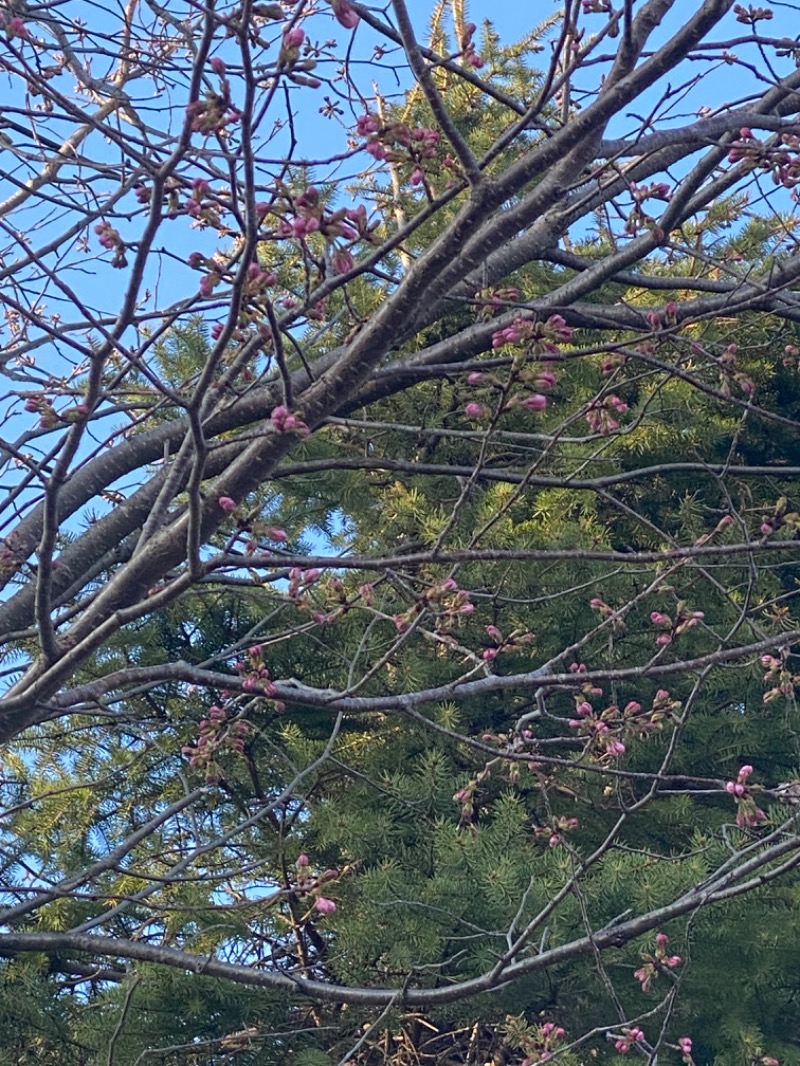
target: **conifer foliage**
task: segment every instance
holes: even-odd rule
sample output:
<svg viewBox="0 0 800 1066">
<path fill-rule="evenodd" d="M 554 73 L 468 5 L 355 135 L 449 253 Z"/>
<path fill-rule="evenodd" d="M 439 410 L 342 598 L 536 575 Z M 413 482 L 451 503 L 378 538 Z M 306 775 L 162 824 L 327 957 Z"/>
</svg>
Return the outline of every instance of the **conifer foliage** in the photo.
<svg viewBox="0 0 800 1066">
<path fill-rule="evenodd" d="M 800 1061 L 795 1005 L 800 984 L 800 774 L 798 544 L 800 537 L 800 266 L 796 233 L 800 154 L 800 4 L 743 5 L 727 0 L 568 0 L 536 26 L 521 4 L 516 41 L 471 22 L 463 0 L 367 5 L 348 0 L 130 0 L 124 5 L 0 2 L 2 348 L 4 391 L 0 549 L 0 1065 L 291 1064 L 299 1066 L 527 1066 L 634 1058 L 694 1066 L 789 1066 Z"/>
</svg>

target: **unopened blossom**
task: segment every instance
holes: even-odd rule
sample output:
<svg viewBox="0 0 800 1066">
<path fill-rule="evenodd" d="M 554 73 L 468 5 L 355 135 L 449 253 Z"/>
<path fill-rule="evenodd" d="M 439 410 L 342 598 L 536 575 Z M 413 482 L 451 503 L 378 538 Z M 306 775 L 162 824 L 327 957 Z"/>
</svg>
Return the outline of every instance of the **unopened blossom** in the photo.
<svg viewBox="0 0 800 1066">
<path fill-rule="evenodd" d="M 315 901 L 314 908 L 322 914 L 330 914 L 335 912 L 337 908 L 335 902 L 328 898 L 320 896 Z"/>
<path fill-rule="evenodd" d="M 331 4 L 334 16 L 341 25 L 347 29 L 353 29 L 357 26 L 360 19 L 359 15 L 348 0 L 331 0 Z"/>
<path fill-rule="evenodd" d="M 218 498 L 218 504 L 224 511 L 229 513 L 235 510 L 236 506 L 236 502 L 229 496 L 222 496 Z"/>
<path fill-rule="evenodd" d="M 481 404 L 474 402 L 469 402 L 464 409 L 464 413 L 471 418 L 482 418 L 486 416 L 486 409 Z"/>
</svg>

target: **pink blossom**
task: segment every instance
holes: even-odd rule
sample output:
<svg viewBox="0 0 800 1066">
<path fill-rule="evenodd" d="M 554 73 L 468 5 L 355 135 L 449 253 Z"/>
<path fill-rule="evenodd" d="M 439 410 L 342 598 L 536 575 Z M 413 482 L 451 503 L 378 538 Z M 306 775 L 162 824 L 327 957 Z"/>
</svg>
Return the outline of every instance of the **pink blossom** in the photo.
<svg viewBox="0 0 800 1066">
<path fill-rule="evenodd" d="M 334 15 L 338 22 L 346 29 L 354 29 L 358 24 L 360 17 L 348 0 L 331 0 Z"/>
<path fill-rule="evenodd" d="M 464 409 L 464 413 L 471 418 L 482 418 L 486 416 L 486 410 L 481 404 L 474 402 L 469 402 Z"/>
<path fill-rule="evenodd" d="M 378 131 L 380 127 L 378 119 L 373 115 L 366 113 L 358 116 L 356 122 L 356 131 L 359 136 L 368 136 Z"/>
<path fill-rule="evenodd" d="M 214 73 L 221 76 L 225 74 L 226 70 L 226 63 L 219 57 L 214 56 L 209 63 Z"/>
<path fill-rule="evenodd" d="M 288 541 L 288 535 L 282 528 L 276 527 L 272 527 L 267 530 L 267 535 L 270 540 L 280 542 L 282 543 Z"/>
<path fill-rule="evenodd" d="M 302 44 L 305 39 L 305 32 L 299 27 L 296 26 L 284 32 L 283 39 L 285 47 L 290 48 L 297 48 Z"/>
<path fill-rule="evenodd" d="M 331 265 L 335 274 L 339 275 L 343 275 L 348 273 L 354 269 L 355 263 L 353 256 L 347 249 L 337 249 L 331 257 Z"/>
<path fill-rule="evenodd" d="M 691 1055 L 692 1049 L 692 1041 L 690 1037 L 685 1036 L 678 1039 L 678 1045 L 682 1053 L 687 1056 Z"/>
<path fill-rule="evenodd" d="M 221 496 L 218 500 L 219 506 L 225 511 L 229 513 L 235 510 L 236 506 L 236 502 L 229 496 Z"/>
<path fill-rule="evenodd" d="M 330 914 L 335 912 L 337 908 L 334 901 L 325 897 L 320 896 L 315 901 L 314 908 L 322 914 Z"/>
<path fill-rule="evenodd" d="M 522 401 L 522 405 L 528 409 L 534 411 L 543 411 L 547 406 L 547 397 L 538 393 L 533 393 L 528 396 Z"/>
<path fill-rule="evenodd" d="M 467 383 L 470 385 L 477 385 L 481 383 L 483 379 L 484 375 L 480 372 L 471 372 L 467 378 Z"/>
</svg>

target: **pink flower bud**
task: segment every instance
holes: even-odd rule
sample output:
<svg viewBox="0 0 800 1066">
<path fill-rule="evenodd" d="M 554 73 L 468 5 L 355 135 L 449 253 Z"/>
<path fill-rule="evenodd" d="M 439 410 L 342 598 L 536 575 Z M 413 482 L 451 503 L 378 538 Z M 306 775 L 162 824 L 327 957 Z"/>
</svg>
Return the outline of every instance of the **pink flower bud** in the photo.
<svg viewBox="0 0 800 1066">
<path fill-rule="evenodd" d="M 469 402 L 464 409 L 464 413 L 471 418 L 483 418 L 486 414 L 485 408 L 481 404 L 474 402 Z"/>
<path fill-rule="evenodd" d="M 232 498 L 228 496 L 221 496 L 218 500 L 218 504 L 224 511 L 229 513 L 235 510 L 236 504 Z"/>
<path fill-rule="evenodd" d="M 335 912 L 337 908 L 334 901 L 324 897 L 318 897 L 316 900 L 314 905 L 316 910 L 323 914 L 330 914 Z"/>
<path fill-rule="evenodd" d="M 299 27 L 296 26 L 291 29 L 284 32 L 283 39 L 285 47 L 290 48 L 297 48 L 302 44 L 305 39 L 305 32 Z"/>
</svg>

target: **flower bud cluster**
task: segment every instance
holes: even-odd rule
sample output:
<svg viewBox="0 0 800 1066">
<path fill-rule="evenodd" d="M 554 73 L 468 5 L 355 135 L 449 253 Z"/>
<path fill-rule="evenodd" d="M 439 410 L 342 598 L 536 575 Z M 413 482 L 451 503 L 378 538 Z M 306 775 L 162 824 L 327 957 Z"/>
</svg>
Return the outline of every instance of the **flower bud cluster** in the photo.
<svg viewBox="0 0 800 1066">
<path fill-rule="evenodd" d="M 502 652 L 508 651 L 531 644 L 535 639 L 533 632 L 522 630 L 514 630 L 508 637 L 504 637 L 501 631 L 495 625 L 488 625 L 485 630 L 487 634 L 495 643 L 493 647 L 486 648 L 481 655 L 486 662 L 491 662 Z"/>
<path fill-rule="evenodd" d="M 309 435 L 310 430 L 306 423 L 296 414 L 290 413 L 288 409 L 285 405 L 279 405 L 274 408 L 270 416 L 270 420 L 274 429 L 280 433 L 296 433 L 304 437 Z"/>
<path fill-rule="evenodd" d="M 241 755 L 245 748 L 245 741 L 249 733 L 249 724 L 240 718 L 235 718 L 221 705 L 212 705 L 209 709 L 207 718 L 200 720 L 198 737 L 194 742 L 183 746 L 180 751 L 189 758 L 189 765 L 193 768 L 203 770 L 207 783 L 215 783 L 222 779 L 222 769 L 219 759 L 227 754 Z"/>
<path fill-rule="evenodd" d="M 481 321 L 488 321 L 496 315 L 506 309 L 506 305 L 516 303 L 519 299 L 520 294 L 518 288 L 509 286 L 495 289 L 491 288 L 483 289 L 476 293 L 472 307 L 476 318 Z"/>
<path fill-rule="evenodd" d="M 629 409 L 628 404 L 621 400 L 617 395 L 611 393 L 592 403 L 586 412 L 585 416 L 588 427 L 594 433 L 608 435 L 619 428 L 619 421 L 617 415 L 626 413 Z"/>
<path fill-rule="evenodd" d="M 322 894 L 325 885 L 337 880 L 340 875 L 339 870 L 332 868 L 316 873 L 311 868 L 309 857 L 305 854 L 299 854 L 295 864 L 295 880 L 291 887 L 300 897 L 313 897 L 313 908 L 319 913 L 325 915 L 335 913 L 337 906 L 335 902 Z"/>
<path fill-rule="evenodd" d="M 729 780 L 725 786 L 726 791 L 733 796 L 737 806 L 736 825 L 742 828 L 748 827 L 755 828 L 766 820 L 766 813 L 758 807 L 747 784 L 747 779 L 753 772 L 753 766 L 745 765 L 740 768 L 736 780 Z"/>
<path fill-rule="evenodd" d="M 261 645 L 253 645 L 248 650 L 246 659 L 237 661 L 234 667 L 242 679 L 242 687 L 244 691 L 256 696 L 260 696 L 270 701 L 275 711 L 281 714 L 285 709 L 285 704 L 281 701 L 275 699 L 276 689 L 270 677 L 270 673 L 264 662 L 263 649 Z"/>
<path fill-rule="evenodd" d="M 443 581 L 430 587 L 409 609 L 394 616 L 395 627 L 399 633 L 406 632 L 414 620 L 426 610 L 432 610 L 436 617 L 437 632 L 443 632 L 452 627 L 474 612 L 475 608 L 469 599 L 470 593 L 459 588 L 457 582 L 452 578 L 448 578 Z"/>
<path fill-rule="evenodd" d="M 385 161 L 401 165 L 411 185 L 415 186 L 424 184 L 429 173 L 438 175 L 444 168 L 456 169 L 454 161 L 448 156 L 440 160 L 438 149 L 440 138 L 439 132 L 429 127 L 409 127 L 402 123 L 384 123 L 375 115 L 368 113 L 358 116 L 355 132 L 357 136 L 365 138 L 364 149 L 378 162 Z"/>
<path fill-rule="evenodd" d="M 681 956 L 668 954 L 667 950 L 668 938 L 665 933 L 657 933 L 655 939 L 655 948 L 652 953 L 644 952 L 640 955 L 644 965 L 634 972 L 635 979 L 639 981 L 643 992 L 649 992 L 653 982 L 661 972 L 675 968 L 681 964 L 682 960 Z"/>
<path fill-rule="evenodd" d="M 691 628 L 695 627 L 704 617 L 704 611 L 691 611 L 683 600 L 676 604 L 675 618 L 661 611 L 652 611 L 650 615 L 650 621 L 659 631 L 655 641 L 658 646 L 665 646 L 671 644 L 673 640 Z"/>
<path fill-rule="evenodd" d="M 720 370 L 719 391 L 727 400 L 731 395 L 731 385 L 735 384 L 745 396 L 752 396 L 755 391 L 755 384 L 751 377 L 737 369 L 737 360 L 738 344 L 730 343 L 718 358 L 718 362 Z"/>
<path fill-rule="evenodd" d="M 800 674 L 793 674 L 787 667 L 788 649 L 782 649 L 780 658 L 769 654 L 762 655 L 760 662 L 765 671 L 764 682 L 773 686 L 763 695 L 763 702 L 768 703 L 780 697 L 793 699 L 796 685 L 800 684 Z"/>
<path fill-rule="evenodd" d="M 228 126 L 238 123 L 242 114 L 232 101 L 230 83 L 225 73 L 225 63 L 216 56 L 209 62 L 213 73 L 219 77 L 219 90 L 208 89 L 203 98 L 192 102 L 187 107 L 187 118 L 191 132 L 198 132 L 207 137 L 216 134 L 222 134 Z"/>
<path fill-rule="evenodd" d="M 800 181 L 800 137 L 790 133 L 782 133 L 776 143 L 770 145 L 756 137 L 750 127 L 742 127 L 738 139 L 734 141 L 728 155 L 728 161 L 732 163 L 740 163 L 749 170 L 759 169 L 771 175 L 774 184 L 792 190 L 796 200 L 795 190 Z"/>
<path fill-rule="evenodd" d="M 463 62 L 475 69 L 481 69 L 484 65 L 484 60 L 477 54 L 473 40 L 477 27 L 472 21 L 464 24 L 460 34 L 459 42 L 460 48 L 460 55 Z"/>
<path fill-rule="evenodd" d="M 111 265 L 115 268 L 125 268 L 128 264 L 126 253 L 126 246 L 120 234 L 109 222 L 104 220 L 95 225 L 94 230 L 102 247 L 114 252 Z"/>
<path fill-rule="evenodd" d="M 760 531 L 767 538 L 780 529 L 786 529 L 794 534 L 800 531 L 800 513 L 790 510 L 788 498 L 782 496 L 777 500 L 773 511 L 761 522 Z"/>
<path fill-rule="evenodd" d="M 541 356 L 557 356 L 560 352 L 560 346 L 570 342 L 574 332 L 561 315 L 553 314 L 544 322 L 520 316 L 516 316 L 510 326 L 495 332 L 492 337 L 492 347 L 496 349 L 508 345 L 525 347 L 527 355 Z"/>
<path fill-rule="evenodd" d="M 550 824 L 534 828 L 535 837 L 546 838 L 550 848 L 554 848 L 563 842 L 563 834 L 579 827 L 579 822 L 577 818 L 573 817 L 557 816 Z"/>
<path fill-rule="evenodd" d="M 625 233 L 631 236 L 636 236 L 641 228 L 656 229 L 655 220 L 642 209 L 642 204 L 651 199 L 669 202 L 672 194 L 669 185 L 664 182 L 654 182 L 647 186 L 640 186 L 632 182 L 629 187 L 633 203 L 633 207 L 626 220 L 625 227 Z"/>
<path fill-rule="evenodd" d="M 566 1030 L 553 1022 L 547 1022 L 530 1029 L 521 1036 L 522 1047 L 525 1054 L 521 1066 L 533 1066 L 538 1063 L 544 1063 L 553 1058 L 555 1052 L 564 1042 L 566 1035 Z"/>
<path fill-rule="evenodd" d="M 615 1050 L 621 1054 L 626 1054 L 638 1043 L 645 1039 L 645 1035 L 642 1029 L 636 1026 L 623 1028 L 619 1036 L 613 1034 Z"/>
</svg>

